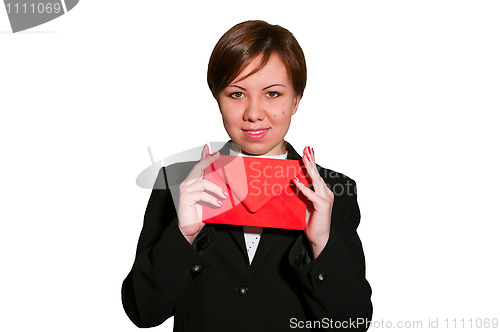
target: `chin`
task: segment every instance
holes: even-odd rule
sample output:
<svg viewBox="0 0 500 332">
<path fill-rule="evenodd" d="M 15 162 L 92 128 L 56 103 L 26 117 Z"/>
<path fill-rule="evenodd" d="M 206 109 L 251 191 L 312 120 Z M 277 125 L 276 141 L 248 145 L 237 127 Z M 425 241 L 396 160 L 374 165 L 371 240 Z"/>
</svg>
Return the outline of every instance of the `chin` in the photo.
<svg viewBox="0 0 500 332">
<path fill-rule="evenodd" d="M 262 155 L 267 153 L 272 150 L 274 146 L 255 146 L 259 144 L 242 144 L 244 145 L 239 145 L 242 150 L 248 154 L 255 155 Z"/>
<path fill-rule="evenodd" d="M 240 147 L 244 153 L 254 155 L 259 155 L 263 154 L 267 152 L 266 150 L 256 149 L 249 148 L 245 146 L 240 146 Z"/>
<path fill-rule="evenodd" d="M 243 141 L 244 142 L 233 140 L 232 140 L 235 144 L 239 146 L 242 151 L 243 152 L 247 154 L 256 155 L 260 155 L 265 153 L 270 150 L 263 147 L 259 147 L 255 145 L 258 145 L 254 143 L 254 144 Z"/>
</svg>

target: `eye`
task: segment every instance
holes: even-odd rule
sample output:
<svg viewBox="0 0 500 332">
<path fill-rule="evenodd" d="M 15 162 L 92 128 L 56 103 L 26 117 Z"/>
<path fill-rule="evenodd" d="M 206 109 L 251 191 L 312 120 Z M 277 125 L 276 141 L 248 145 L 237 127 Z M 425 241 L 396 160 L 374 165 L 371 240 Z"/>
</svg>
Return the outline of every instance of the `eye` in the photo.
<svg viewBox="0 0 500 332">
<path fill-rule="evenodd" d="M 274 91 L 268 91 L 266 95 L 271 98 L 275 98 L 281 95 L 281 93 Z"/>
<path fill-rule="evenodd" d="M 238 99 L 242 98 L 245 95 L 241 92 L 234 92 L 229 95 L 231 98 Z"/>
</svg>

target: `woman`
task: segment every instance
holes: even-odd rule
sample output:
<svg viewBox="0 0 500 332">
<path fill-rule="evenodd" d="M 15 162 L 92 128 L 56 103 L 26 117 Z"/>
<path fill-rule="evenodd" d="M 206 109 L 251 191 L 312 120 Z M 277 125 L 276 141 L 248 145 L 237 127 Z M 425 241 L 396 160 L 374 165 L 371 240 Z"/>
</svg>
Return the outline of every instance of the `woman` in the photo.
<svg viewBox="0 0 500 332">
<path fill-rule="evenodd" d="M 365 266 L 362 246 L 356 231 L 360 218 L 356 197 L 354 181 L 339 173 L 317 166 L 313 149 L 305 147 L 302 158 L 284 139 L 293 116 L 296 112 L 306 84 L 306 67 L 303 52 L 293 35 L 284 28 L 261 21 L 248 21 L 236 25 L 223 35 L 215 47 L 208 65 L 208 84 L 219 106 L 225 128 L 231 139 L 220 151 L 210 155 L 206 145 L 199 163 L 181 163 L 162 168 L 149 201 L 133 267 L 122 286 L 123 305 L 130 319 L 139 327 L 157 326 L 174 314 L 174 331 L 280 331 L 298 328 L 339 328 L 349 330 L 366 330 L 372 315 L 371 290 L 365 278 Z M 202 222 L 201 205 L 221 206 L 229 195 L 223 189 L 204 178 L 204 170 L 222 154 L 302 160 L 311 184 L 294 179 L 294 183 L 309 201 L 305 231 L 212 224 Z M 172 174 L 167 185 L 167 173 Z"/>
</svg>

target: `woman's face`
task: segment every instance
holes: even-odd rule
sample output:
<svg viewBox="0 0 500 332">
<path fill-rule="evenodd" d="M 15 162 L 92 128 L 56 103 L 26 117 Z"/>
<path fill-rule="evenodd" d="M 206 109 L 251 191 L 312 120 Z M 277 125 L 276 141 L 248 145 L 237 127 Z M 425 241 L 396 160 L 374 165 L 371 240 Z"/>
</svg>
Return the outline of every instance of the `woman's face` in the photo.
<svg viewBox="0 0 500 332">
<path fill-rule="evenodd" d="M 284 137 L 289 129 L 292 115 L 296 113 L 300 98 L 296 96 L 285 66 L 280 57 L 273 54 L 265 66 L 259 71 L 241 81 L 239 80 L 260 64 L 261 56 L 257 57 L 243 70 L 241 74 L 220 93 L 217 99 L 223 119 L 224 126 L 232 141 L 240 147 L 243 153 L 254 155 L 276 155 L 285 153 Z"/>
</svg>

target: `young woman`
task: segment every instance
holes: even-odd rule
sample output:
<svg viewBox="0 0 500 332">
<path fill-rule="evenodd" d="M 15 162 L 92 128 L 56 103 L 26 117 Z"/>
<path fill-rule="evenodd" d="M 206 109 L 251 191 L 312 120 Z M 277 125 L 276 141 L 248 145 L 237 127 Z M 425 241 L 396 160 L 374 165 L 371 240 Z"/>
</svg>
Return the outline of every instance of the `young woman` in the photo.
<svg viewBox="0 0 500 332">
<path fill-rule="evenodd" d="M 315 165 L 314 149 L 306 146 L 301 157 L 284 138 L 296 112 L 306 84 L 306 65 L 302 49 L 292 34 L 284 28 L 261 21 L 248 21 L 236 25 L 223 35 L 215 47 L 208 65 L 208 85 L 219 106 L 225 128 L 231 139 L 220 151 L 210 155 L 206 145 L 199 163 L 180 163 L 161 170 L 148 204 L 134 264 L 122 287 L 122 302 L 127 315 L 139 327 L 157 326 L 174 314 L 174 331 L 283 331 L 292 329 L 335 328 L 346 330 L 367 330 L 372 313 L 371 288 L 365 278 L 365 266 L 362 246 L 356 231 L 360 218 L 354 181 L 344 175 Z M 204 170 L 222 154 L 299 160 L 303 162 L 310 183 L 302 183 L 297 177 L 293 182 L 308 200 L 305 231 L 203 223 L 201 205 L 221 206 L 229 195 L 222 188 L 204 178 Z"/>
</svg>

